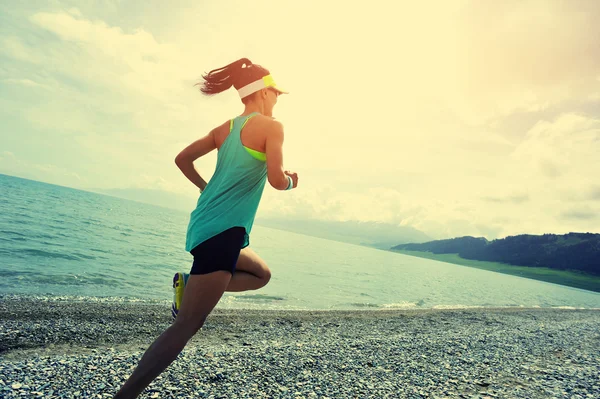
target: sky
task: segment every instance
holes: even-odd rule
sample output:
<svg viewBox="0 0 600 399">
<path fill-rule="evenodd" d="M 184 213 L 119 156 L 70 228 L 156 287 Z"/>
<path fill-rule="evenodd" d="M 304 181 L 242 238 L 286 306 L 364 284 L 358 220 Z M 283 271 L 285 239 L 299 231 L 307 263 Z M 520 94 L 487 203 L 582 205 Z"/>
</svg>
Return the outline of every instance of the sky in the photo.
<svg viewBox="0 0 600 399">
<path fill-rule="evenodd" d="M 278 84 L 291 93 L 280 97 L 273 114 L 285 128 L 284 167 L 299 174 L 299 188 L 288 193 L 266 187 L 258 217 L 301 219 L 375 221 L 414 227 L 437 239 L 469 235 L 495 239 L 511 235 L 600 231 L 600 23 L 600 1 L 501 1 L 371 1 L 367 2 L 317 1 L 196 1 L 118 0 L 38 1 L 18 2 L 0 0 L 0 173 L 83 189 L 148 188 L 197 197 L 197 189 L 178 171 L 173 159 L 183 148 L 244 109 L 234 89 L 212 97 L 202 96 L 194 85 L 204 73 L 244 57 L 269 69 Z M 216 150 L 195 162 L 199 172 L 207 180 L 214 173 Z"/>
</svg>

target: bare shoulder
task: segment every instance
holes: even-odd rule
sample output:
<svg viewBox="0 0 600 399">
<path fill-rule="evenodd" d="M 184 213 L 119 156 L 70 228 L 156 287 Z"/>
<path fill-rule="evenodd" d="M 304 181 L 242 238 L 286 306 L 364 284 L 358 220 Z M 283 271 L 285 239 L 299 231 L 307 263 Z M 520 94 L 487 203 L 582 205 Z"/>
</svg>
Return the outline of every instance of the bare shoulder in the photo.
<svg viewBox="0 0 600 399">
<path fill-rule="evenodd" d="M 271 134 L 283 134 L 283 124 L 279 121 L 275 120 L 274 118 L 262 115 L 257 115 L 256 118 L 257 126 L 266 133 L 270 135 Z"/>
</svg>

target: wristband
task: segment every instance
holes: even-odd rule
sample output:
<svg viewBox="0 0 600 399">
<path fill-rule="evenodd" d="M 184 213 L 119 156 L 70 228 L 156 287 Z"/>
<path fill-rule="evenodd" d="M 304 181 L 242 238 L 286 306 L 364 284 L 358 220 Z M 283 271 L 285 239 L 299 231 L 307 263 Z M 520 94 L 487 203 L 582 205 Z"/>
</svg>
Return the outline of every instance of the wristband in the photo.
<svg viewBox="0 0 600 399">
<path fill-rule="evenodd" d="M 289 176 L 287 176 L 288 180 L 289 184 L 288 182 L 288 188 L 287 186 L 286 190 L 291 190 L 293 187 L 293 179 Z"/>
</svg>

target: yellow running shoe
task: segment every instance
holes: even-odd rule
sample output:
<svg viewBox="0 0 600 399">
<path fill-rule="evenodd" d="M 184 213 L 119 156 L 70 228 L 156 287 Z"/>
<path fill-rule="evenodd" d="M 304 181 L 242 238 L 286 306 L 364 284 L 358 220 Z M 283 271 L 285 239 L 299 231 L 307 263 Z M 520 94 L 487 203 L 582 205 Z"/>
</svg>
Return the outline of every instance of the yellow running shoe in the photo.
<svg viewBox="0 0 600 399">
<path fill-rule="evenodd" d="M 183 298 L 185 286 L 189 277 L 189 274 L 180 272 L 174 274 L 173 281 L 173 292 L 172 315 L 173 319 L 175 320 L 180 309 Z"/>
</svg>

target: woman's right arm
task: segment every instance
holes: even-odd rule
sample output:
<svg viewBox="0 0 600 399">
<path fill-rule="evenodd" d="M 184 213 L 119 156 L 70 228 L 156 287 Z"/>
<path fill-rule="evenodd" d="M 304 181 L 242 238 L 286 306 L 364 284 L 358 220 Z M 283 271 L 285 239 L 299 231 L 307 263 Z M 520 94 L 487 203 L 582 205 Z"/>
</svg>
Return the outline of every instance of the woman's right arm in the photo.
<svg viewBox="0 0 600 399">
<path fill-rule="evenodd" d="M 283 125 L 277 121 L 273 121 L 269 125 L 266 141 L 266 156 L 268 180 L 271 186 L 279 190 L 286 190 L 289 184 L 288 175 L 292 178 L 294 189 L 297 185 L 298 179 L 297 174 L 284 171 L 283 164 L 283 150 L 282 150 L 284 138 Z"/>
<path fill-rule="evenodd" d="M 191 144 L 183 150 L 176 156 L 175 161 L 176 164 L 185 176 L 202 191 L 207 187 L 207 183 L 199 174 L 195 168 L 194 161 L 199 158 L 216 149 L 215 134 L 216 129 L 213 129 L 209 134 Z"/>
</svg>

